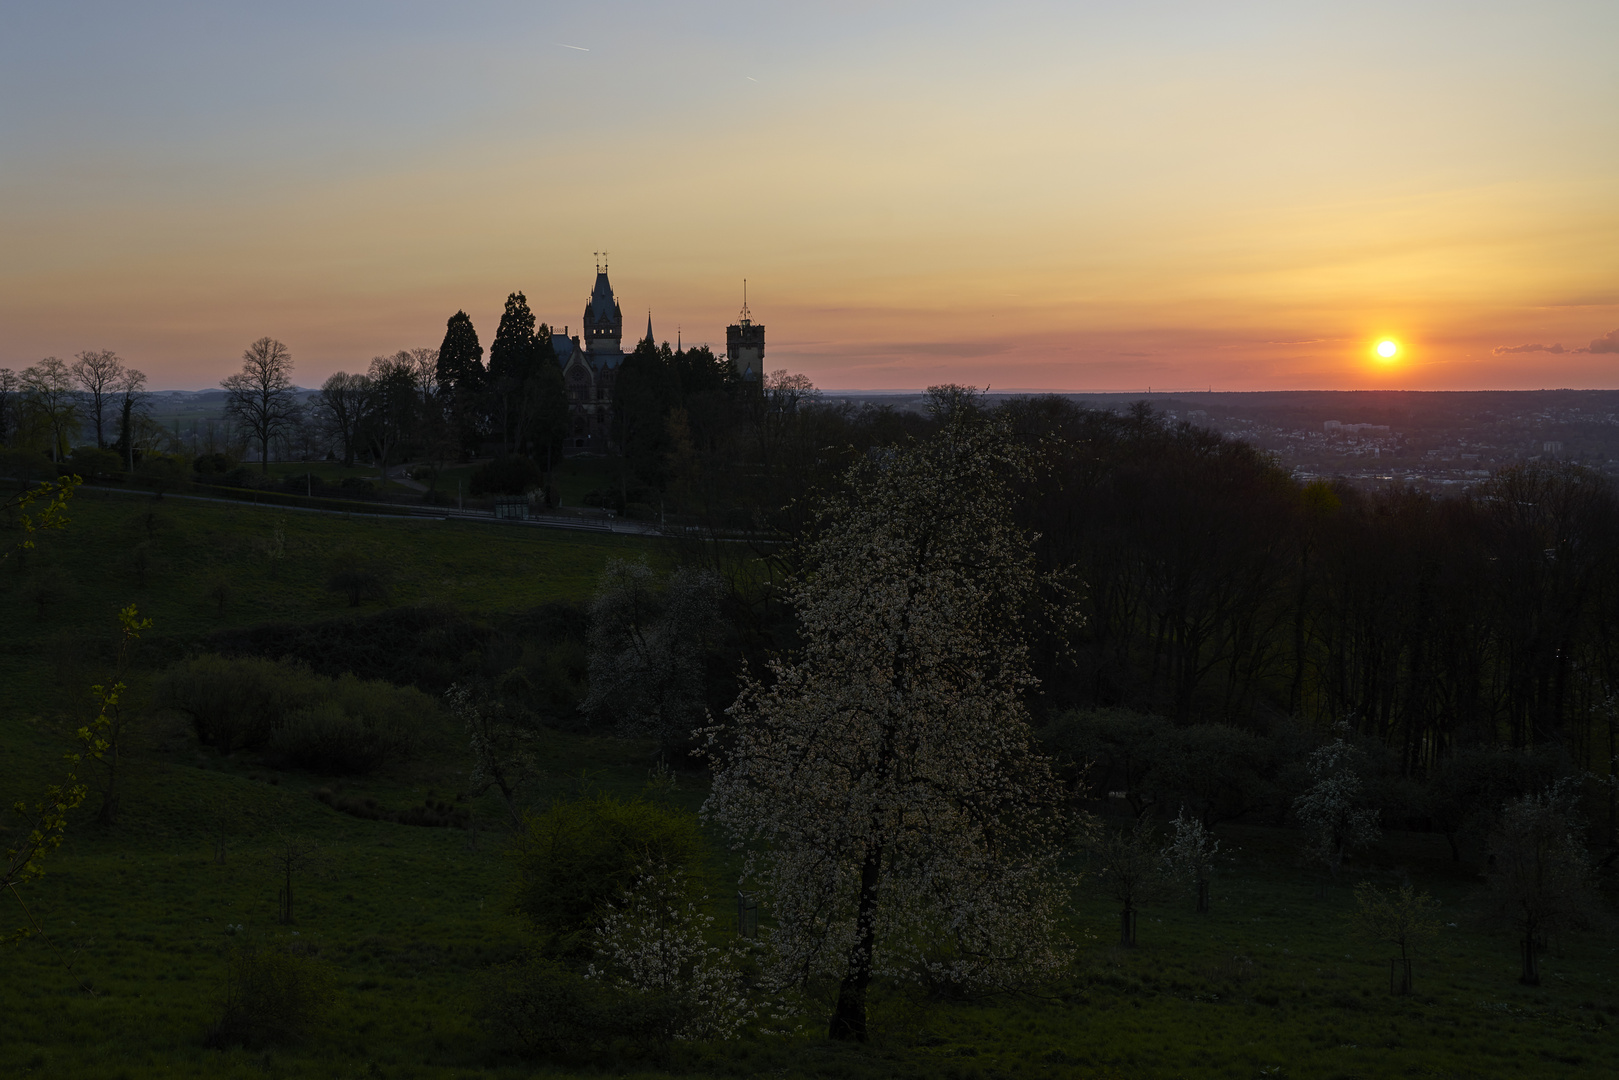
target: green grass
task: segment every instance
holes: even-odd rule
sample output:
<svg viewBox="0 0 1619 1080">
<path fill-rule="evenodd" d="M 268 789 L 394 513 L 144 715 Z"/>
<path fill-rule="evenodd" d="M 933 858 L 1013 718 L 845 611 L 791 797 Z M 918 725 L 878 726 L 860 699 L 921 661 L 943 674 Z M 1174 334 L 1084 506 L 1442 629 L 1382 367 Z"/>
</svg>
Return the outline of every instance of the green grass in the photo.
<svg viewBox="0 0 1619 1080">
<path fill-rule="evenodd" d="M 355 557 L 384 571 L 395 604 L 449 604 L 475 611 L 512 611 L 557 599 L 588 598 L 606 560 L 654 550 L 643 538 L 505 526 L 494 523 L 331 515 L 296 510 L 82 491 L 72 500 L 68 532 L 40 536 L 38 549 L 0 569 L 0 641 L 13 656 L 64 632 L 102 633 L 117 608 L 134 602 L 157 623 L 156 634 L 191 638 L 224 626 L 328 617 L 343 612 L 345 601 L 323 585 L 335 561 Z M 40 612 L 23 599 L 29 580 L 51 576 L 65 583 L 67 593 Z M 210 593 L 221 582 L 227 587 L 223 611 Z"/>
<path fill-rule="evenodd" d="M 485 831 L 475 852 L 463 833 L 359 820 L 334 811 L 311 796 L 329 780 L 208 752 L 172 717 L 151 720 L 130 773 L 120 824 L 103 830 L 79 812 L 46 877 L 22 892 L 47 932 L 0 956 L 0 1077 L 500 1077 L 654 1074 L 647 1061 L 537 1066 L 512 1055 L 477 1024 L 477 985 L 491 965 L 518 954 L 529 932 L 510 910 L 511 863 L 492 798 L 476 807 Z M 1455 867 L 1437 837 L 1393 833 L 1323 901 L 1296 859 L 1297 837 L 1284 829 L 1222 826 L 1232 857 L 1217 880 L 1212 914 L 1197 916 L 1187 896 L 1142 911 L 1136 949 L 1118 948 L 1113 904 L 1082 887 L 1072 917 L 1079 950 L 1073 977 L 1037 996 L 976 1003 L 928 1003 L 888 989 L 873 1003 L 874 1042 L 861 1048 L 831 1044 L 818 1035 L 825 1013 L 810 1012 L 801 1036 L 755 1036 L 729 1045 L 676 1047 L 663 1070 L 689 1076 L 1003 1077 L 1576 1077 L 1600 1075 L 1619 1048 L 1619 957 L 1609 936 L 1573 934 L 1554 943 L 1540 989 L 1518 986 L 1514 942 L 1476 917 L 1477 867 Z M 68 533 L 47 536 L 23 569 L 0 568 L 0 797 L 9 804 L 57 774 L 64 739 L 51 716 L 98 674 L 96 657 L 74 654 L 74 642 L 110 635 L 112 611 L 133 599 L 176 647 L 223 626 L 343 614 L 343 601 L 320 588 L 321 567 L 344 547 L 369 553 L 392 571 L 396 602 L 448 601 L 473 611 L 514 610 L 557 597 L 586 597 L 605 558 L 648 549 L 633 539 L 437 522 L 380 521 L 81 493 Z M 326 1024 L 304 1045 L 265 1052 L 207 1050 L 202 1035 L 215 1016 L 235 924 L 250 938 L 310 943 L 334 969 L 338 997 Z M 1448 928 L 1416 966 L 1416 996 L 1388 995 L 1388 950 L 1356 940 L 1348 931 L 1349 884 L 1366 876 L 1387 885 L 1405 875 L 1440 898 Z M 646 780 L 651 747 L 621 740 L 545 733 L 534 749 L 545 772 L 529 798 L 536 805 L 590 788 L 634 793 Z M 344 787 L 394 808 L 452 795 L 466 784 L 461 734 L 448 725 L 427 758 Z M 294 926 L 277 925 L 273 845 L 287 833 L 319 842 L 321 865 L 298 878 Z M 23 581 L 48 568 L 72 576 L 74 593 L 41 616 L 20 601 Z M 132 540 L 153 544 L 146 584 L 136 582 L 127 557 Z M 673 797 L 695 809 L 705 793 L 701 781 L 684 777 Z M 206 591 L 218 574 L 233 582 L 223 615 Z M 18 926 L 22 913 L 8 897 L 0 925 Z M 213 861 L 214 838 L 224 827 L 226 862 Z M 730 862 L 720 864 L 715 894 L 723 896 Z"/>
</svg>

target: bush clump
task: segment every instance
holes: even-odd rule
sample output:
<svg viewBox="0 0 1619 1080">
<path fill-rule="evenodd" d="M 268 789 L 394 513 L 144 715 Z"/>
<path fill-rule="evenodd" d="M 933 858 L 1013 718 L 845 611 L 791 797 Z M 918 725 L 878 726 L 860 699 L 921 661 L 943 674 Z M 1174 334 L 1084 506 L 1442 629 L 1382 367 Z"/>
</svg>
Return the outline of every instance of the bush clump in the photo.
<svg viewBox="0 0 1619 1080">
<path fill-rule="evenodd" d="M 532 489 L 543 485 L 544 475 L 537 465 L 528 457 L 521 455 L 505 455 L 495 458 L 475 471 L 469 480 L 469 488 L 472 495 L 494 494 L 521 495 Z"/>
<path fill-rule="evenodd" d="M 215 1047 L 238 1045 L 257 1047 L 301 1041 L 315 1027 L 333 998 L 332 980 L 324 965 L 308 954 L 267 945 L 247 945 L 235 951 L 229 959 L 225 995 L 219 1019 L 208 1032 L 206 1043 Z"/>
<path fill-rule="evenodd" d="M 383 821 L 412 826 L 465 829 L 472 823 L 470 811 L 445 800 L 433 798 L 431 791 L 421 805 L 394 810 L 381 805 L 375 798 L 349 795 L 331 787 L 323 787 L 315 792 L 316 799 L 342 813 L 368 820 Z"/>
<path fill-rule="evenodd" d="M 122 474 L 124 463 L 115 452 L 91 446 L 81 446 L 73 449 L 69 458 L 74 472 L 87 479 L 93 480 Z"/>
<path fill-rule="evenodd" d="M 602 794 L 573 801 L 556 802 L 544 813 L 529 820 L 519 853 L 517 907 L 547 933 L 553 950 L 560 955 L 579 957 L 589 955 L 593 948 L 592 932 L 611 904 L 634 885 L 646 865 L 661 865 L 691 876 L 700 860 L 702 843 L 694 814 L 645 799 L 622 800 Z"/>
<path fill-rule="evenodd" d="M 201 477 L 217 477 L 230 473 L 238 467 L 239 463 L 236 458 L 226 453 L 199 454 L 192 462 L 193 470 Z"/>
<path fill-rule="evenodd" d="M 369 772 L 388 762 L 410 759 L 418 752 L 438 714 L 438 703 L 415 689 L 344 675 L 333 679 L 317 675 L 298 663 L 251 657 L 230 658 L 206 655 L 181 663 L 160 678 L 156 694 L 159 704 L 188 716 L 201 742 L 227 753 L 233 749 L 266 750 L 283 762 L 330 775 Z"/>
</svg>

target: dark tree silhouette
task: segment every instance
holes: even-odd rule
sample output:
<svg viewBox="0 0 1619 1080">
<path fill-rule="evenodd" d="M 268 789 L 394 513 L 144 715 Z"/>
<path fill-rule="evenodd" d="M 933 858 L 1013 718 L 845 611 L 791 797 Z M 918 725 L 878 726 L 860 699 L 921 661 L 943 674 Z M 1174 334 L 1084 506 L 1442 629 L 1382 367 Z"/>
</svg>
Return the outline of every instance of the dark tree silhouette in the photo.
<svg viewBox="0 0 1619 1080">
<path fill-rule="evenodd" d="M 243 352 L 243 370 L 222 380 L 221 386 L 227 391 L 226 414 L 243 424 L 260 444 L 262 470 L 267 473 L 270 441 L 294 422 L 299 413 L 291 382 L 292 360 L 290 352 L 281 342 L 266 336 L 257 340 Z"/>
</svg>

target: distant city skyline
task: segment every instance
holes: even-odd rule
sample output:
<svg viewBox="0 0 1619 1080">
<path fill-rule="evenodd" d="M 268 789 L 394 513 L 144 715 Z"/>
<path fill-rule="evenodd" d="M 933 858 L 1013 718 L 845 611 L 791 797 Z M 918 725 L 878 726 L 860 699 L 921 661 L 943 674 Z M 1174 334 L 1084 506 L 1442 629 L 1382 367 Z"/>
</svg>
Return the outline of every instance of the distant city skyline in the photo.
<svg viewBox="0 0 1619 1080">
<path fill-rule="evenodd" d="M 869 392 L 957 382 L 1008 390 L 1514 389 L 1619 387 L 1619 71 L 1612 61 L 1619 6 L 1595 1 L 1466 3 L 849 4 L 770 8 L 745 3 L 439 4 L 370 1 L 338 4 L 62 3 L 8 11 L 0 65 L 0 368 L 110 348 L 163 388 L 205 389 L 236 368 L 243 347 L 264 334 L 287 343 L 303 386 L 401 348 L 438 345 L 448 316 L 465 308 L 487 348 L 507 293 L 522 290 L 540 320 L 572 326 L 587 292 L 594 251 L 607 250 L 628 326 L 651 314 L 659 338 L 722 349 L 747 277 L 754 316 L 771 327 L 766 368 L 800 371 L 828 390 Z M 1400 343 L 1387 363 L 1374 352 L 1383 339 Z"/>
</svg>

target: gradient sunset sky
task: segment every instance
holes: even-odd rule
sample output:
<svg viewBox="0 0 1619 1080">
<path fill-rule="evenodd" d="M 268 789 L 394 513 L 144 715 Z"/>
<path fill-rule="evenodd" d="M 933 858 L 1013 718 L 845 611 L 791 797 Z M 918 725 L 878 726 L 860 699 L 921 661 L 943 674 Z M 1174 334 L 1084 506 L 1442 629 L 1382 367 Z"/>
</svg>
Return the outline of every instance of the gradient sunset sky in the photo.
<svg viewBox="0 0 1619 1080">
<path fill-rule="evenodd" d="M 507 292 L 521 288 L 542 320 L 577 329 L 599 250 L 606 250 L 631 339 L 651 314 L 659 337 L 721 346 L 747 277 L 753 315 L 768 328 L 766 366 L 804 372 L 823 388 L 914 388 L 948 380 L 1007 390 L 1619 387 L 1619 2 L 1419 2 L 813 3 L 92 3 L 11 1 L 0 16 L 0 368 L 108 347 L 164 388 L 215 386 L 261 334 L 287 342 L 302 386 L 400 348 L 439 344 L 448 315 L 467 309 L 487 347 Z M 1374 357 L 1381 338 L 1402 343 L 1393 364 Z"/>
</svg>

